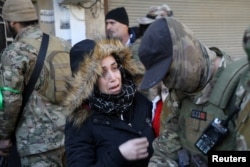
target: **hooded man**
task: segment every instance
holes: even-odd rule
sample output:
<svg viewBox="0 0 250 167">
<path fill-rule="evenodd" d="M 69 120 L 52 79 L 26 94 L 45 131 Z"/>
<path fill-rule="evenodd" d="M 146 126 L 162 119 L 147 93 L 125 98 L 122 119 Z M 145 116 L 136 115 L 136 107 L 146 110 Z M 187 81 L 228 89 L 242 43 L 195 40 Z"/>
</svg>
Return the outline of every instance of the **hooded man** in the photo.
<svg viewBox="0 0 250 167">
<path fill-rule="evenodd" d="M 22 95 L 30 79 L 37 60 L 39 49 L 37 49 L 35 43 L 40 47 L 43 33 L 39 28 L 37 13 L 31 1 L 32 0 L 6 0 L 2 9 L 3 19 L 7 22 L 8 28 L 14 39 L 13 43 L 7 46 L 2 53 L 0 61 L 1 61 L 0 78 L 1 83 L 0 120 L 0 155 L 7 156 L 12 145 L 11 139 L 14 135 L 16 139 L 17 150 L 20 156 L 22 166 L 54 166 L 59 167 L 63 166 L 62 158 L 64 154 L 64 133 L 63 128 L 68 111 L 57 103 L 50 98 L 56 96 L 55 91 L 49 89 L 55 85 L 50 81 L 51 76 L 55 74 L 52 69 L 49 69 L 45 64 L 42 68 L 41 73 L 36 82 L 34 90 L 31 90 L 31 94 L 22 112 L 20 110 L 24 98 Z M 70 46 L 66 41 L 50 35 L 47 53 L 48 54 L 55 50 L 65 51 L 69 51 Z M 70 72 L 70 67 L 58 62 L 57 66 L 62 66 Z M 68 60 L 69 65 L 69 58 L 65 57 L 65 62 Z M 32 45 L 26 41 L 33 41 Z"/>
<path fill-rule="evenodd" d="M 229 120 L 227 125 L 224 126 L 223 121 L 231 110 L 227 104 L 222 107 L 219 102 L 226 99 L 220 99 L 220 96 L 216 96 L 218 84 L 222 82 L 217 81 L 224 73 L 231 63 L 231 58 L 217 48 L 209 48 L 198 40 L 189 28 L 173 17 L 166 17 L 157 20 L 149 26 L 144 35 L 139 49 L 139 56 L 141 61 L 145 67 L 146 71 L 141 83 L 140 90 L 148 89 L 153 86 L 162 81 L 169 90 L 169 94 L 165 100 L 161 117 L 161 131 L 160 136 L 153 142 L 154 154 L 149 164 L 150 167 L 156 166 L 165 167 L 184 165 L 196 166 L 199 162 L 204 165 L 207 165 L 207 152 L 210 150 L 236 150 L 236 135 L 234 132 L 233 120 Z M 224 128 L 226 134 L 228 129 L 230 133 L 226 135 L 222 134 L 219 137 L 227 136 L 223 139 L 223 142 L 211 147 L 203 141 L 199 142 L 205 131 L 204 130 L 212 123 Z M 233 93 L 226 95 L 227 102 L 228 102 Z M 227 83 L 227 80 L 221 83 Z M 235 86 L 231 89 L 235 90 Z"/>
</svg>

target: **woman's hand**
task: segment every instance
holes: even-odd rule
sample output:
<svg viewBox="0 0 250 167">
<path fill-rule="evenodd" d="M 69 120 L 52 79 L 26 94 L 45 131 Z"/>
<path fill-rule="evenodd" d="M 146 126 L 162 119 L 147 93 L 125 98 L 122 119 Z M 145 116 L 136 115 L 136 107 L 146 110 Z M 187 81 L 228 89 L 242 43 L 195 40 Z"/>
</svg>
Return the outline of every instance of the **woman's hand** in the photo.
<svg viewBox="0 0 250 167">
<path fill-rule="evenodd" d="M 146 137 L 142 137 L 144 138 L 138 138 L 129 140 L 119 146 L 119 149 L 124 158 L 128 160 L 137 160 L 146 158 L 148 156 L 148 152 L 147 149 L 149 145 L 149 143 Z"/>
</svg>

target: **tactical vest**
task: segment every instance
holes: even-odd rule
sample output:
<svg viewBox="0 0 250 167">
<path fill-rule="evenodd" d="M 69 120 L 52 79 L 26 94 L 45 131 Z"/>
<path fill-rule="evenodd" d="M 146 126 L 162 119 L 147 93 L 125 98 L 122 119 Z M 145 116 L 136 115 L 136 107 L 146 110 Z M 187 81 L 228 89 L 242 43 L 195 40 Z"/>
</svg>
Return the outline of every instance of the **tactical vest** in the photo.
<svg viewBox="0 0 250 167">
<path fill-rule="evenodd" d="M 247 70 L 248 62 L 246 58 L 242 58 L 242 59 L 235 61 L 230 64 L 222 71 L 215 84 L 207 103 L 200 105 L 195 104 L 188 98 L 183 99 L 181 104 L 179 121 L 180 129 L 179 134 L 181 143 L 183 147 L 190 151 L 191 154 L 196 154 L 194 153 L 203 154 L 195 147 L 195 143 L 202 134 L 204 130 L 214 118 L 218 118 L 224 121 L 227 117 L 227 115 L 235 110 L 235 98 L 234 93 L 242 73 Z M 236 150 L 236 135 L 235 128 L 233 120 L 228 122 L 229 133 L 222 143 L 215 148 L 215 150 Z"/>
<path fill-rule="evenodd" d="M 249 131 L 250 123 L 250 91 L 249 87 L 250 75 L 250 66 L 247 71 L 242 75 L 241 80 L 241 81 L 238 87 L 237 86 L 236 95 L 237 99 L 236 99 L 238 103 L 241 101 L 241 110 L 237 116 L 236 121 L 236 130 L 238 133 L 239 140 L 240 146 L 239 150 L 249 150 L 250 146 L 250 135 Z"/>
</svg>

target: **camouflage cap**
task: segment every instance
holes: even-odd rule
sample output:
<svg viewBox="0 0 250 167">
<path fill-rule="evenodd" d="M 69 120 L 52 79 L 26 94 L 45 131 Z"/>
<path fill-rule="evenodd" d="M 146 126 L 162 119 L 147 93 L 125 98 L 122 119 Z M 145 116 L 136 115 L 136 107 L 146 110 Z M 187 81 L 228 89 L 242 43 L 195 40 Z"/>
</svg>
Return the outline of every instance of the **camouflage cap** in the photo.
<svg viewBox="0 0 250 167">
<path fill-rule="evenodd" d="M 158 19 L 158 20 L 151 24 L 143 36 L 142 39 L 138 52 L 139 57 L 144 66 L 146 70 L 146 71 L 141 82 L 139 89 L 142 90 L 148 89 L 152 87 L 161 81 L 168 71 L 172 62 L 173 49 L 172 42 L 171 34 L 168 26 L 166 21 L 163 17 L 162 19 Z"/>
<path fill-rule="evenodd" d="M 19 22 L 36 20 L 38 19 L 36 11 L 34 6 L 31 1 L 32 0 L 6 0 L 6 1 L 4 4 L 2 11 L 3 19 L 7 21 L 14 21 Z"/>
<path fill-rule="evenodd" d="M 243 38 L 243 47 L 246 53 L 247 53 L 248 60 L 250 63 L 250 25 L 246 28 Z"/>
<path fill-rule="evenodd" d="M 142 17 L 138 19 L 139 24 L 150 24 L 156 20 L 157 19 L 168 16 L 169 17 L 173 16 L 173 13 L 171 9 L 168 5 L 164 4 L 160 6 L 156 6 L 150 7 L 149 11 L 146 16 Z"/>
</svg>

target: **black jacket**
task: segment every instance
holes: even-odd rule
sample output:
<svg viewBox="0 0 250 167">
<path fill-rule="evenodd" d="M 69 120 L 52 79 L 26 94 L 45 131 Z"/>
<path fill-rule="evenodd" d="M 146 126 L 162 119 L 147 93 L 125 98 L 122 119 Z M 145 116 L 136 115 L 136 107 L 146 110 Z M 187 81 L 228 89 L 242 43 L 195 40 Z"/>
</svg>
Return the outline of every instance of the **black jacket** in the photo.
<svg viewBox="0 0 250 167">
<path fill-rule="evenodd" d="M 114 116 L 108 116 L 103 113 L 99 113 L 93 112 L 93 114 L 85 120 L 81 127 L 77 128 L 72 122 L 67 122 L 65 130 L 66 135 L 65 144 L 67 160 L 67 166 L 70 167 L 147 167 L 149 159 L 151 156 L 153 151 L 152 148 L 152 142 L 154 138 L 153 130 L 151 124 L 151 117 L 152 103 L 141 94 L 140 93 L 136 93 L 131 112 L 124 116 L 127 121 L 122 120 L 118 117 Z M 136 161 L 130 162 L 123 158 L 118 148 L 120 145 L 130 139 L 141 137 L 147 137 L 150 144 L 148 151 L 150 155 L 147 159 Z M 128 118 L 132 124 L 132 127 L 128 125 Z M 138 122 L 144 122 L 143 124 L 139 124 Z"/>
</svg>

